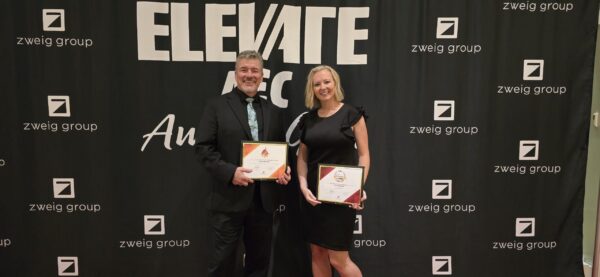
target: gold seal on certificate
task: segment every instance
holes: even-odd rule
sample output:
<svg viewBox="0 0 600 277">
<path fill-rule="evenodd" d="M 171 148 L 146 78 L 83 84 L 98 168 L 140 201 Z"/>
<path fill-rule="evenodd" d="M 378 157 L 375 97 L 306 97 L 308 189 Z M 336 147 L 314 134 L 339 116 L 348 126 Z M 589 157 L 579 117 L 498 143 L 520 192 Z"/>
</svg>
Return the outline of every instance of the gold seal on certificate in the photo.
<svg viewBox="0 0 600 277">
<path fill-rule="evenodd" d="M 343 204 L 360 204 L 362 196 L 362 190 L 364 171 L 364 167 L 356 166 L 337 165 L 327 164 L 319 164 L 317 198 L 320 201 Z"/>
<path fill-rule="evenodd" d="M 252 141 L 242 141 L 242 167 L 252 169 L 252 172 L 246 174 L 249 178 L 257 180 L 275 180 L 279 176 L 285 172 L 287 165 L 287 143 Z"/>
</svg>

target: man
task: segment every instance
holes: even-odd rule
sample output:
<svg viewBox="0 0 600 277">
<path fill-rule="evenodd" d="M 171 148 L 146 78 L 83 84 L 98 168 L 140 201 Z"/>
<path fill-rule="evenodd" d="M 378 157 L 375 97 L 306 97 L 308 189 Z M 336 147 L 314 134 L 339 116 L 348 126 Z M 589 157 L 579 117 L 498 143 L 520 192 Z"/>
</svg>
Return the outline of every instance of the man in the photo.
<svg viewBox="0 0 600 277">
<path fill-rule="evenodd" d="M 201 163 L 213 177 L 208 181 L 213 186 L 209 201 L 210 219 L 215 238 L 215 246 L 209 265 L 209 276 L 230 277 L 236 260 L 237 247 L 242 236 L 245 247 L 245 276 L 266 276 L 270 257 L 273 212 L 277 203 L 279 184 L 286 185 L 291 179 L 289 166 L 286 173 L 281 174 L 275 182 L 255 181 L 245 175 L 252 170 L 241 167 L 241 140 L 284 141 L 284 132 L 280 110 L 270 102 L 258 96 L 258 88 L 263 78 L 263 61 L 260 53 L 253 51 L 242 51 L 236 59 L 235 76 L 237 86 L 231 92 L 212 99 L 206 105 L 197 132 L 196 152 Z"/>
</svg>

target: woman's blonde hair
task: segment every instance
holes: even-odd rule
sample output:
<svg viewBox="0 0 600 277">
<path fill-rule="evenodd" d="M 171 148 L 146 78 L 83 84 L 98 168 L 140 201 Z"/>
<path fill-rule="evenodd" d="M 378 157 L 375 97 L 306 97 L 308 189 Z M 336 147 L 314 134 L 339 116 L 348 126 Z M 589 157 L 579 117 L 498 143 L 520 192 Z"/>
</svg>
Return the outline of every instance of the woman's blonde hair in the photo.
<svg viewBox="0 0 600 277">
<path fill-rule="evenodd" d="M 310 71 L 308 75 L 307 80 L 305 91 L 305 106 L 310 109 L 320 106 L 320 102 L 316 97 L 314 91 L 313 82 L 313 78 L 316 73 L 320 71 L 326 70 L 330 72 L 332 76 L 335 88 L 334 96 L 336 100 L 341 102 L 344 98 L 344 96 L 339 75 L 336 70 L 329 66 L 325 65 L 320 65 L 315 67 Z"/>
</svg>

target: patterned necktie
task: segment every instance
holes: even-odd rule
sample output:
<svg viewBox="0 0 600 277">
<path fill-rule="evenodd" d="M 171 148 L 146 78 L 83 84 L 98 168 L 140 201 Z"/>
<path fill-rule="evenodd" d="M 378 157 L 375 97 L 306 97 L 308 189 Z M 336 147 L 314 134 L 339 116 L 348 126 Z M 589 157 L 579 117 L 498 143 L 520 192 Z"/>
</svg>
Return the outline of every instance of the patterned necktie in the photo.
<svg viewBox="0 0 600 277">
<path fill-rule="evenodd" d="M 244 99 L 248 102 L 247 106 L 248 120 L 253 141 L 258 141 L 258 124 L 256 114 L 256 112 L 252 105 L 252 103 L 254 100 L 254 98 L 248 98 Z"/>
</svg>

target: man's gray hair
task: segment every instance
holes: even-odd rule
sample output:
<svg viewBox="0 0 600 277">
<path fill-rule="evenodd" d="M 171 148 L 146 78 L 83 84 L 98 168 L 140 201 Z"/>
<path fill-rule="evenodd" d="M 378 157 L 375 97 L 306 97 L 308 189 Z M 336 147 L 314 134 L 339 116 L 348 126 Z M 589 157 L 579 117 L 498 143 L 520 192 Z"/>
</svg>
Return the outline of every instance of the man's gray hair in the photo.
<svg viewBox="0 0 600 277">
<path fill-rule="evenodd" d="M 237 69 L 237 64 L 239 60 L 244 59 L 252 59 L 259 60 L 261 68 L 264 68 L 264 64 L 262 56 L 258 51 L 252 50 L 247 50 L 240 52 L 236 59 L 236 67 Z"/>
</svg>

